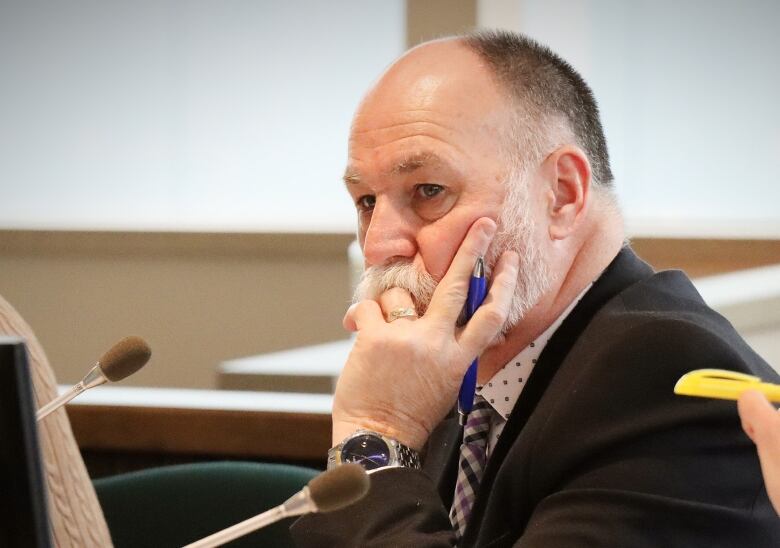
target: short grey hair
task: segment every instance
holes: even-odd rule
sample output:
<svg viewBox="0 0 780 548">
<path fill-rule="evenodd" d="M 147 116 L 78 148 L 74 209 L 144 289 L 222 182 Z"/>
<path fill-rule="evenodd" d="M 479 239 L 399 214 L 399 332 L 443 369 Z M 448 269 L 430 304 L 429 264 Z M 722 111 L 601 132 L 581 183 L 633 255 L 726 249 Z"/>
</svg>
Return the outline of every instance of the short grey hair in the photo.
<svg viewBox="0 0 780 548">
<path fill-rule="evenodd" d="M 525 36 L 507 31 L 480 31 L 460 37 L 463 43 L 482 58 L 494 74 L 499 85 L 503 86 L 517 103 L 516 118 L 512 124 L 510 154 L 523 163 L 535 158 L 539 160 L 553 148 L 561 143 L 559 139 L 573 138 L 575 144 L 584 150 L 590 162 L 594 187 L 610 191 L 614 185 L 606 142 L 595 98 L 589 86 L 572 66 L 548 48 Z"/>
</svg>

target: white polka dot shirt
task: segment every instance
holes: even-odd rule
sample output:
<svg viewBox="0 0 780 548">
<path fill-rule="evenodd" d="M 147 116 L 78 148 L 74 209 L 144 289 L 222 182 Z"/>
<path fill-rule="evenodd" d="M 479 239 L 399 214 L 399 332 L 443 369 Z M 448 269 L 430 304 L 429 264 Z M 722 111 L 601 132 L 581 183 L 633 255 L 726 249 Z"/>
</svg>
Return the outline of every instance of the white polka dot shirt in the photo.
<svg viewBox="0 0 780 548">
<path fill-rule="evenodd" d="M 495 411 L 492 418 L 487 449 L 488 456 L 498 440 L 514 406 L 524 388 L 528 378 L 545 346 L 560 325 L 593 284 L 591 283 L 576 297 L 556 320 L 538 337 L 511 360 L 489 380 L 487 384 L 477 387 L 476 393 L 482 395 Z"/>
</svg>

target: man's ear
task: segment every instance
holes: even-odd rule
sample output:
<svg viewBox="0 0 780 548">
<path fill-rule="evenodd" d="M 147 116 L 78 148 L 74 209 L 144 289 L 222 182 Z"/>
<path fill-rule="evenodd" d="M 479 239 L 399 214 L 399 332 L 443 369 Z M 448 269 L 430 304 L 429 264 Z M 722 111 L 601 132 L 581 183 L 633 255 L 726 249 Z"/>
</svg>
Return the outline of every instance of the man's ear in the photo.
<svg viewBox="0 0 780 548">
<path fill-rule="evenodd" d="M 551 240 L 562 240 L 572 234 L 587 208 L 589 201 L 589 193 L 591 181 L 591 168 L 587 157 L 581 148 L 571 145 L 565 145 L 558 149 L 548 156 L 547 160 L 550 177 L 550 189 L 548 193 L 548 205 L 549 233 Z"/>
</svg>

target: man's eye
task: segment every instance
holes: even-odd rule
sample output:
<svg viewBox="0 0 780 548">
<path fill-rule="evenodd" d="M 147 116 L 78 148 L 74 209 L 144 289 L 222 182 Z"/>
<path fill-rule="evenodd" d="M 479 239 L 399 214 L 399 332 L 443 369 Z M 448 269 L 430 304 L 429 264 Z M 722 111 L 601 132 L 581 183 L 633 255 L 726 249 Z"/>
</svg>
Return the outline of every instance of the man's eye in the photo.
<svg viewBox="0 0 780 548">
<path fill-rule="evenodd" d="M 432 198 L 444 191 L 444 187 L 440 185 L 436 184 L 422 184 L 417 186 L 417 192 L 421 197 L 428 198 Z"/>
<path fill-rule="evenodd" d="M 370 210 L 374 208 L 376 200 L 376 197 L 372 195 L 365 195 L 357 199 L 356 203 L 359 209 L 364 210 Z"/>
</svg>

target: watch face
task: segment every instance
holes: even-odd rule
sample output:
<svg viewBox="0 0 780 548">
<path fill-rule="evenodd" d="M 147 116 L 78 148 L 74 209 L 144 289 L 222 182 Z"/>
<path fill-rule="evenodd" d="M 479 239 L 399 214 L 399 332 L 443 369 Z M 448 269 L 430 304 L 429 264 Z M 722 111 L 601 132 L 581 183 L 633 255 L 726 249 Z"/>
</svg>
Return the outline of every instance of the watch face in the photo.
<svg viewBox="0 0 780 548">
<path fill-rule="evenodd" d="M 362 465 L 367 471 L 388 465 L 391 457 L 389 448 L 385 441 L 376 436 L 368 434 L 364 434 L 355 437 L 345 442 L 341 451 L 341 459 L 343 463 L 356 463 Z"/>
</svg>

